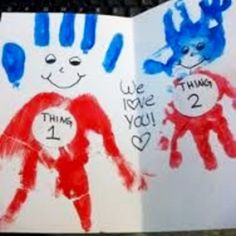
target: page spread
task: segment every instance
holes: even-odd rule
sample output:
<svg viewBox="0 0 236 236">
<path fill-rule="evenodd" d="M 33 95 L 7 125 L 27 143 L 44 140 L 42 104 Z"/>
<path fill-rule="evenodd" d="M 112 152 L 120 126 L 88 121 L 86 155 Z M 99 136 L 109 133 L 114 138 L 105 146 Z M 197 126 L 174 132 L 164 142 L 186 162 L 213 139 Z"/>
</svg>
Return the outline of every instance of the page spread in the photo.
<svg viewBox="0 0 236 236">
<path fill-rule="evenodd" d="M 33 232 L 74 233 L 97 232 L 152 232 L 193 230 L 223 228 L 235 228 L 236 158 L 236 126 L 235 122 L 236 94 L 235 70 L 233 62 L 236 57 L 235 5 L 232 0 L 197 0 L 178 0 L 168 2 L 132 18 L 85 14 L 61 13 L 3 13 L 0 24 L 0 73 L 1 77 L 0 124 L 0 232 Z"/>
</svg>

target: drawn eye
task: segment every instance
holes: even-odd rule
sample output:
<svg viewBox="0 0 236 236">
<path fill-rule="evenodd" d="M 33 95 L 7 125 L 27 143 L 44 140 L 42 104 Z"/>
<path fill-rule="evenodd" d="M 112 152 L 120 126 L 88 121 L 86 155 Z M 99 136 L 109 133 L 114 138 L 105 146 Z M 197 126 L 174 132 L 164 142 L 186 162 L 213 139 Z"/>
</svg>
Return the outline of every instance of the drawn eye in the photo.
<svg viewBox="0 0 236 236">
<path fill-rule="evenodd" d="M 205 43 L 201 42 L 200 42 L 196 45 L 196 49 L 200 51 L 204 49 L 205 47 Z"/>
<path fill-rule="evenodd" d="M 46 63 L 51 64 L 52 64 L 56 62 L 56 58 L 55 55 L 52 54 L 48 54 L 45 58 Z"/>
<path fill-rule="evenodd" d="M 182 49 L 182 54 L 188 54 L 189 50 L 189 47 L 188 46 L 184 46 Z"/>
<path fill-rule="evenodd" d="M 79 57 L 75 56 L 69 59 L 69 63 L 74 66 L 77 66 L 81 64 L 81 59 Z"/>
</svg>

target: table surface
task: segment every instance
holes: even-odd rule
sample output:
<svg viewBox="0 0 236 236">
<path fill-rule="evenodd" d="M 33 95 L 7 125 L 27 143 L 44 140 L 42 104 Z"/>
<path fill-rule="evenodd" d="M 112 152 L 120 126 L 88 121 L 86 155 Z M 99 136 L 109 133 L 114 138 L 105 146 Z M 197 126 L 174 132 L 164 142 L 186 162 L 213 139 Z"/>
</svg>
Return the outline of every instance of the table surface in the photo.
<svg viewBox="0 0 236 236">
<path fill-rule="evenodd" d="M 219 230 L 207 231 L 203 231 L 185 232 L 181 232 L 163 233 L 150 233 L 136 234 L 132 234 L 132 236 L 236 236 L 236 229 L 232 229 L 234 230 Z"/>
</svg>

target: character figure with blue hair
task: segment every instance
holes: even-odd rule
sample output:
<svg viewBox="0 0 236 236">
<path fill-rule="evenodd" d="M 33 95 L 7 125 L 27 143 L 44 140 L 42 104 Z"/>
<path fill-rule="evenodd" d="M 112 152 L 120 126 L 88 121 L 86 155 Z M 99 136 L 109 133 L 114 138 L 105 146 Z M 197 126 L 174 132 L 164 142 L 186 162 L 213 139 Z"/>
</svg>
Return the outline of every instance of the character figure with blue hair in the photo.
<svg viewBox="0 0 236 236">
<path fill-rule="evenodd" d="M 174 131 L 171 140 L 164 136 L 160 140 L 161 146 L 166 150 L 170 144 L 170 165 L 173 169 L 179 167 L 182 162 L 182 155 L 177 142 L 189 131 L 192 135 L 204 164 L 206 169 L 212 170 L 217 168 L 217 161 L 209 143 L 210 132 L 212 131 L 216 134 L 226 153 L 229 157 L 236 158 L 236 141 L 223 114 L 223 109 L 220 102 L 224 95 L 233 99 L 233 105 L 236 109 L 236 89 L 222 76 L 204 69 L 202 67 L 213 62 L 223 54 L 225 49 L 226 41 L 223 25 L 223 18 L 222 13 L 228 9 L 232 4 L 231 0 L 212 0 L 211 3 L 207 0 L 201 0 L 199 3 L 201 14 L 199 21 L 193 22 L 190 17 L 183 1 L 176 1 L 175 6 L 182 19 L 179 30 L 176 29 L 173 19 L 173 10 L 169 9 L 164 15 L 165 37 L 167 45 L 163 48 L 171 48 L 172 54 L 166 63 L 152 59 L 147 59 L 143 66 L 145 73 L 152 75 L 163 73 L 174 79 L 173 84 L 174 89 L 173 97 L 173 101 L 169 103 L 166 111 L 166 117 L 163 123 L 164 125 L 168 121 L 174 125 Z"/>
</svg>

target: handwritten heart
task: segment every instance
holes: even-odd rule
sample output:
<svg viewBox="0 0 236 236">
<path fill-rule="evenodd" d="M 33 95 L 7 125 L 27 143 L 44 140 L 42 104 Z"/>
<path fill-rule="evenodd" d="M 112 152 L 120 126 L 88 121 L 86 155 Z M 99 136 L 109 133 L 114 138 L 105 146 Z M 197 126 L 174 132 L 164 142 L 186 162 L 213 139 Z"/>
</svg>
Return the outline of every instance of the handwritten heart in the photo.
<svg viewBox="0 0 236 236">
<path fill-rule="evenodd" d="M 136 135 L 132 136 L 132 142 L 133 146 L 139 150 L 139 151 L 143 151 L 147 145 L 151 137 L 151 133 L 149 132 L 147 132 L 141 135 L 142 136 L 138 136 Z"/>
<path fill-rule="evenodd" d="M 138 106 L 140 103 L 140 99 L 138 98 L 134 99 L 127 99 L 127 103 L 128 107 L 129 107 L 133 110 L 135 110 Z"/>
</svg>

